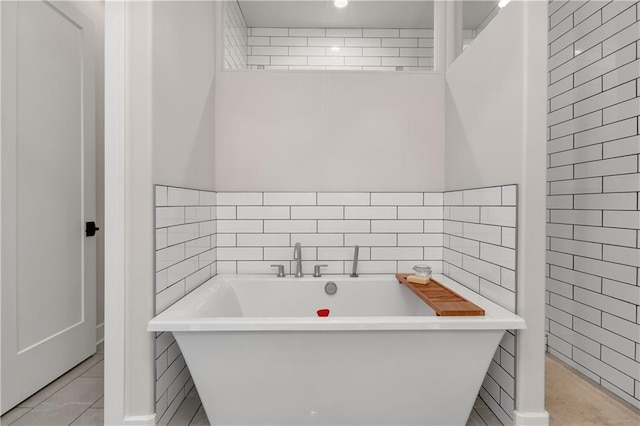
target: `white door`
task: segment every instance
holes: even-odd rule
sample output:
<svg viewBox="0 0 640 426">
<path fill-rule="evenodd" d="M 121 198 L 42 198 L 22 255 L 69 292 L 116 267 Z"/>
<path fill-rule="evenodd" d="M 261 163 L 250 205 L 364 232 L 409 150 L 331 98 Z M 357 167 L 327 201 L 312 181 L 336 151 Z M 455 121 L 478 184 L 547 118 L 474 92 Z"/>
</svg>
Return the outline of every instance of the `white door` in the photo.
<svg viewBox="0 0 640 426">
<path fill-rule="evenodd" d="M 1 7 L 1 88 L 0 92 L 1 128 L 0 152 L 1 236 L 1 389 L 0 412 L 5 412 L 95 352 L 96 344 L 95 293 L 95 238 L 85 236 L 85 221 L 95 221 L 94 123 L 95 119 L 93 60 L 93 28 L 89 20 L 68 3 L 34 1 L 2 2 Z"/>
</svg>

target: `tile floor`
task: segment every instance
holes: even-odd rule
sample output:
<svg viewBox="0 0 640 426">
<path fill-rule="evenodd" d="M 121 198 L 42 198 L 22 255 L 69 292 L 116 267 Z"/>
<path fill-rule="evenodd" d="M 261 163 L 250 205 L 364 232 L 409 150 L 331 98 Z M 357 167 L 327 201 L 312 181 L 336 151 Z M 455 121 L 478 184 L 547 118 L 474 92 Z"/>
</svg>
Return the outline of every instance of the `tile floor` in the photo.
<svg viewBox="0 0 640 426">
<path fill-rule="evenodd" d="M 36 426 L 103 425 L 103 361 L 104 357 L 103 344 L 99 344 L 95 354 L 23 402 L 0 418 L 0 425 L 4 426 L 13 425 Z"/>
<path fill-rule="evenodd" d="M 640 411 L 627 404 L 590 380 L 581 375 L 552 356 L 547 354 L 546 367 L 546 387 L 545 404 L 550 416 L 550 424 L 556 426 L 599 426 L 603 425 L 612 426 L 623 426 L 640 425 Z"/>
<path fill-rule="evenodd" d="M 103 426 L 103 352 L 100 346 L 98 352 L 34 395 L 0 418 L 0 425 L 53 426 L 84 425 Z M 619 426 L 640 425 L 640 412 L 622 402 L 554 358 L 547 355 L 546 368 L 546 407 L 550 414 L 550 425 L 555 426 Z M 172 426 L 210 426 L 194 387 L 168 424 Z M 479 398 L 474 405 L 474 409 L 466 426 L 497 426 L 502 424 Z"/>
</svg>

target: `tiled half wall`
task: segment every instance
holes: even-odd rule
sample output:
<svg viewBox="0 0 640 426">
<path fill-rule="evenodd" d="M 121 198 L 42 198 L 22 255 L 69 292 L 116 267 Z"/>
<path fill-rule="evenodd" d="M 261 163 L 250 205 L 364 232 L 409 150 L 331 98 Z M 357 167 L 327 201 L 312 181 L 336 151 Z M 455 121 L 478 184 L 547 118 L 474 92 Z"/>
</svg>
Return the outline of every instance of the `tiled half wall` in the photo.
<svg viewBox="0 0 640 426">
<path fill-rule="evenodd" d="M 360 245 L 358 269 L 360 273 L 392 273 L 409 270 L 418 262 L 427 261 L 435 271 L 441 272 L 442 248 L 442 193 L 279 193 L 272 192 L 237 193 L 219 192 L 218 197 L 218 273 L 273 273 L 272 264 L 284 264 L 286 273 L 290 273 L 295 264 L 292 259 L 292 247 L 297 241 L 302 244 L 303 273 L 311 274 L 315 264 L 328 264 L 323 273 L 330 274 L 351 273 L 354 245 Z"/>
<path fill-rule="evenodd" d="M 344 29 L 332 28 L 249 28 L 248 47 L 248 63 L 251 69 L 294 69 L 333 70 L 410 71 L 433 71 L 434 43 L 433 29 L 397 29 L 350 28 Z"/>
<path fill-rule="evenodd" d="M 243 14 L 237 1 L 223 2 L 224 12 L 224 26 L 225 30 L 224 37 L 224 45 L 225 49 L 224 60 L 224 69 L 239 70 L 247 69 L 248 49 L 248 29 Z"/>
<path fill-rule="evenodd" d="M 442 193 L 365 192 L 353 193 L 303 192 L 207 192 L 160 186 L 156 187 L 156 264 L 156 307 L 158 313 L 217 273 L 246 274 L 276 274 L 272 264 L 283 264 L 288 275 L 294 270 L 293 244 L 302 243 L 303 273 L 312 274 L 314 264 L 326 264 L 323 274 L 347 274 L 351 272 L 354 246 L 360 245 L 359 272 L 363 274 L 387 274 L 410 271 L 416 263 L 427 263 L 438 273 L 443 273 L 511 311 L 515 310 L 516 185 Z M 193 385 L 176 343 L 170 333 L 160 333 L 156 339 L 156 394 L 158 418 L 166 424 Z M 503 423 L 512 424 L 515 393 L 515 335 L 508 331 L 494 356 L 480 396 Z"/>
<path fill-rule="evenodd" d="M 216 274 L 216 227 L 215 220 L 216 192 L 211 192 L 164 186 L 155 186 L 156 251 L 155 310 L 158 314 Z M 155 372 L 156 424 L 161 425 L 167 424 L 193 386 L 193 382 L 177 344 L 171 333 L 165 332 L 156 334 L 155 349 Z"/>
<path fill-rule="evenodd" d="M 640 3 L 629 1 L 576 1 L 566 2 L 555 0 L 549 6 L 548 170 L 547 281 L 547 316 L 548 351 L 640 410 L 640 176 L 639 171 L 640 137 Z"/>
<path fill-rule="evenodd" d="M 357 70 L 380 71 L 432 71 L 434 62 L 434 29 L 386 28 L 274 28 L 247 27 L 239 1 L 227 1 L 222 3 L 224 8 L 224 40 L 225 48 L 224 69 L 231 70 L 259 69 L 266 70 Z"/>
<path fill-rule="evenodd" d="M 517 185 L 450 192 L 444 193 L 444 274 L 448 276 L 512 312 L 516 312 L 516 253 Z M 514 424 L 515 394 L 515 332 L 507 330 L 493 358 L 479 395 L 504 425 Z"/>
</svg>

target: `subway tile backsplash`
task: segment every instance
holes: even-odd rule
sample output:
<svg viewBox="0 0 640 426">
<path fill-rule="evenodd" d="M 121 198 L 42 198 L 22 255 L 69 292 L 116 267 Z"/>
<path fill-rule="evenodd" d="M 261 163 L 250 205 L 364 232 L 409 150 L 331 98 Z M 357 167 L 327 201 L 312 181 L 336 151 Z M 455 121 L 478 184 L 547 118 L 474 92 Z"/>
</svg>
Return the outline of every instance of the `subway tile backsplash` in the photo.
<svg viewBox="0 0 640 426">
<path fill-rule="evenodd" d="M 225 51 L 224 56 L 224 65 L 225 69 L 240 70 L 247 69 L 248 61 L 248 29 L 238 1 L 223 1 L 224 15 L 224 47 Z"/>
<path fill-rule="evenodd" d="M 602 1 L 569 2 L 554 0 L 550 5 L 548 119 L 547 283 L 546 327 L 548 351 L 635 407 L 640 409 L 640 254 L 639 173 L 640 135 L 639 130 L 640 98 L 637 92 L 640 74 L 640 3 L 633 1 Z"/>
<path fill-rule="evenodd" d="M 359 70 L 414 71 L 427 71 L 433 69 L 434 39 L 432 29 L 408 29 L 314 28 L 309 29 L 291 28 L 248 28 L 247 50 L 248 54 L 248 68 L 254 69 Z"/>
<path fill-rule="evenodd" d="M 327 263 L 326 274 L 343 274 L 351 271 L 354 244 L 360 245 L 360 268 L 362 273 L 393 273 L 407 270 L 407 261 L 429 263 L 436 272 L 442 271 L 442 230 L 443 210 L 441 193 L 297 193 L 275 192 L 253 193 L 231 193 L 219 192 L 218 197 L 217 218 L 217 236 L 220 243 L 218 250 L 218 273 L 275 273 L 271 264 L 284 263 L 286 272 L 293 269 L 293 247 L 297 241 L 303 245 L 303 273 L 312 273 L 314 264 Z"/>
<path fill-rule="evenodd" d="M 223 2 L 224 12 L 224 68 L 231 70 L 262 69 L 269 70 L 360 70 L 383 71 L 433 71 L 434 51 L 434 37 L 432 29 L 318 28 L 268 28 L 248 27 L 238 1 Z"/>
<path fill-rule="evenodd" d="M 513 312 L 516 311 L 516 236 L 517 210 L 517 185 L 508 185 L 444 193 L 443 273 L 474 291 Z M 515 380 L 515 331 L 507 331 L 492 361 L 479 395 L 504 425 L 514 423 Z"/>
<path fill-rule="evenodd" d="M 160 312 L 216 274 L 276 274 L 273 264 L 283 264 L 286 274 L 294 273 L 293 247 L 297 241 L 302 245 L 303 273 L 312 275 L 315 264 L 325 264 L 324 274 L 348 274 L 352 271 L 354 245 L 360 245 L 358 271 L 363 274 L 390 274 L 410 271 L 415 264 L 428 263 L 435 273 L 443 273 L 508 309 L 515 311 L 516 272 L 516 185 L 440 193 L 408 192 L 368 192 L 346 193 L 313 192 L 211 192 L 161 186 L 156 186 L 156 311 Z M 170 333 L 160 333 L 156 338 L 156 407 L 160 424 L 166 424 L 193 385 L 177 344 Z M 480 395 L 504 424 L 512 423 L 515 380 L 515 333 L 508 331 L 496 353 Z"/>
<path fill-rule="evenodd" d="M 155 258 L 156 284 L 155 282 L 155 313 L 159 313 L 216 274 L 216 192 L 156 185 L 155 190 L 156 245 Z M 171 333 L 164 332 L 156 334 L 155 367 L 156 385 L 155 389 L 157 425 L 167 424 L 193 386 L 193 382 L 177 344 Z"/>
</svg>

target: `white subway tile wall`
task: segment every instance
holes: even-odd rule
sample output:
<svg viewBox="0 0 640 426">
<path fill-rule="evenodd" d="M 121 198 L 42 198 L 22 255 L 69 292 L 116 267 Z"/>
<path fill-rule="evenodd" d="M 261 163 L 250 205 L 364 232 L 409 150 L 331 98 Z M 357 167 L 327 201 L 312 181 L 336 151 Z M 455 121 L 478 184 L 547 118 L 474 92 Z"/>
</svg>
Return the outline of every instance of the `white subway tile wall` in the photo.
<svg viewBox="0 0 640 426">
<path fill-rule="evenodd" d="M 238 0 L 221 2 L 224 9 L 224 41 L 225 45 L 224 64 L 224 69 L 239 70 L 247 69 L 248 61 L 248 39 L 249 35 L 247 26 L 238 2 Z"/>
<path fill-rule="evenodd" d="M 217 273 L 246 274 L 276 274 L 273 264 L 283 264 L 286 274 L 294 273 L 293 248 L 296 242 L 302 243 L 303 273 L 312 275 L 315 264 L 326 264 L 323 274 L 346 274 L 352 272 L 353 246 L 360 245 L 358 272 L 365 274 L 388 274 L 408 271 L 417 263 L 428 263 L 435 273 L 443 273 L 510 310 L 515 310 L 516 185 L 442 193 L 407 193 L 225 192 L 215 193 L 156 185 L 156 312 L 160 312 Z M 166 424 L 193 385 L 183 358 L 171 333 L 159 333 L 156 338 L 156 407 L 160 424 Z M 480 395 L 490 408 L 505 424 L 512 423 L 514 392 L 515 334 L 509 330 L 505 335 L 496 353 Z"/>
<path fill-rule="evenodd" d="M 444 193 L 443 273 L 478 293 L 511 311 L 516 312 L 516 249 L 517 185 L 500 186 Z M 505 334 L 492 362 L 479 395 L 498 418 L 505 425 L 514 423 L 515 379 L 515 333 L 509 329 Z"/>
<path fill-rule="evenodd" d="M 639 168 L 640 140 L 640 98 L 638 93 L 640 73 L 640 3 L 629 1 L 591 1 L 583 2 L 554 0 L 550 5 L 549 53 L 548 152 L 547 304 L 546 327 L 548 338 L 548 351 L 635 407 L 640 409 L 640 255 Z"/>
<path fill-rule="evenodd" d="M 216 274 L 216 193 L 212 192 L 156 185 L 155 190 L 156 244 L 156 255 L 155 311 L 159 313 Z M 156 337 L 155 354 L 156 362 L 155 385 L 157 425 L 167 424 L 193 386 L 193 382 L 177 344 L 171 333 L 158 333 Z"/>
<path fill-rule="evenodd" d="M 344 29 L 334 28 L 249 28 L 248 47 L 248 65 L 250 69 L 331 70 L 371 70 L 394 71 L 433 71 L 434 46 L 433 29 L 371 29 L 349 28 Z"/>
<path fill-rule="evenodd" d="M 275 192 L 255 193 L 229 193 L 219 192 L 217 205 L 218 273 L 245 273 L 276 274 L 272 264 L 284 264 L 286 273 L 294 272 L 293 247 L 297 241 L 303 245 L 303 273 L 312 275 L 315 264 L 329 264 L 324 270 L 325 275 L 351 273 L 354 245 L 359 245 L 359 272 L 364 273 L 392 273 L 408 271 L 414 263 L 427 262 L 435 272 L 442 272 L 442 225 L 443 213 L 441 193 L 296 193 Z"/>
</svg>

